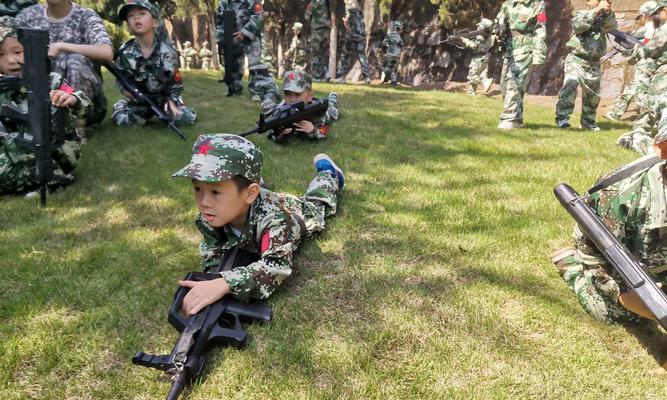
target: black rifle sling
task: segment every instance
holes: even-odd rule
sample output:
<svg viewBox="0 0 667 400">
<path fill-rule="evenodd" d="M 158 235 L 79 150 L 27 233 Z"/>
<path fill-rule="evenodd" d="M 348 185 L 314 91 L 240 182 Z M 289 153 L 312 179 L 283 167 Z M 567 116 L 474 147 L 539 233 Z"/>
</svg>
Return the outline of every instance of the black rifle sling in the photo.
<svg viewBox="0 0 667 400">
<path fill-rule="evenodd" d="M 659 157 L 655 156 L 646 156 L 634 162 L 625 165 L 600 178 L 593 187 L 588 190 L 588 194 L 591 194 L 621 181 L 641 171 L 648 169 L 662 161 Z"/>
</svg>

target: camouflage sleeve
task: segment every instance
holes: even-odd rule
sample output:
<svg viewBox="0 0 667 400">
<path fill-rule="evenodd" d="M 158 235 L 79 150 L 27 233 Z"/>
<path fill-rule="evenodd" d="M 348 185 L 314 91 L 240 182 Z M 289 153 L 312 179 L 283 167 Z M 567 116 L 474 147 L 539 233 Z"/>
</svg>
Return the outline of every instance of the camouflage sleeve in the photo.
<svg viewBox="0 0 667 400">
<path fill-rule="evenodd" d="M 127 61 L 126 57 L 125 57 L 130 41 L 123 43 L 115 54 L 114 59 L 114 64 L 121 73 L 125 76 L 130 77 L 134 74 L 131 73 L 132 70 Z M 116 79 L 116 84 L 120 92 L 123 93 L 124 89 Z"/>
<path fill-rule="evenodd" d="M 69 85 L 69 83 L 65 80 L 63 76 L 56 72 L 52 72 L 49 74 L 50 88 L 52 90 L 61 90 L 77 98 L 78 102 L 69 108 L 75 117 L 84 117 L 88 110 L 92 105 L 91 101 L 83 91 L 77 90 Z"/>
<path fill-rule="evenodd" d="M 292 258 L 297 246 L 293 230 L 300 228 L 286 218 L 274 216 L 269 224 L 259 231 L 261 235 L 261 257 L 258 261 L 243 267 L 237 267 L 229 271 L 224 271 L 220 273 L 230 286 L 232 295 L 238 300 L 245 301 L 252 299 L 266 299 L 274 292 L 283 281 L 292 274 Z"/>
<path fill-rule="evenodd" d="M 88 9 L 84 9 L 83 16 L 82 14 L 85 45 L 86 44 L 95 45 L 112 45 L 112 42 L 100 17 L 95 11 Z"/>
<path fill-rule="evenodd" d="M 614 12 L 612 11 L 605 17 L 602 23 L 601 30 L 602 33 L 606 33 L 612 30 L 617 28 L 617 22 L 616 17 Z"/>
<path fill-rule="evenodd" d="M 499 37 L 504 37 L 507 24 L 507 19 L 506 2 L 503 2 L 499 11 L 494 20 L 492 29 L 494 34 Z"/>
<path fill-rule="evenodd" d="M 176 51 L 169 45 L 164 42 L 161 46 L 161 66 L 160 66 L 167 76 L 167 98 L 177 103 L 181 101 L 181 96 L 184 90 L 183 86 L 182 77 L 178 68 L 178 57 Z"/>
<path fill-rule="evenodd" d="M 478 42 L 477 38 L 472 39 L 463 37 L 460 38 L 462 42 L 465 47 L 470 49 L 474 52 L 478 51 L 479 44 L 479 40 Z"/>
<path fill-rule="evenodd" d="M 546 62 L 547 49 L 546 36 L 546 29 L 547 17 L 544 2 L 539 0 L 537 10 L 537 23 L 535 29 L 535 35 L 533 43 L 533 65 L 540 65 Z"/>
<path fill-rule="evenodd" d="M 667 49 L 667 30 L 663 29 L 656 29 L 651 39 L 646 45 L 642 46 L 636 46 L 632 56 L 633 59 L 638 60 L 642 58 L 649 58 L 658 59 Z"/>
<path fill-rule="evenodd" d="M 240 31 L 247 37 L 252 40 L 261 34 L 262 27 L 263 21 L 263 7 L 261 1 L 255 0 L 253 5 L 251 14 L 248 22 L 242 27 Z"/>
<path fill-rule="evenodd" d="M 578 35 L 588 31 L 594 26 L 595 20 L 594 10 L 582 10 L 577 12 L 573 18 L 572 22 L 572 26 L 574 33 Z"/>
</svg>

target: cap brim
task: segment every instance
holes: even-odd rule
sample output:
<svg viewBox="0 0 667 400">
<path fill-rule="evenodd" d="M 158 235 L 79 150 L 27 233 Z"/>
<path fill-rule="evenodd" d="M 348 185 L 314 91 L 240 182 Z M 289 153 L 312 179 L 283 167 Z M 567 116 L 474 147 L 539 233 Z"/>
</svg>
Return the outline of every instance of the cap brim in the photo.
<svg viewBox="0 0 667 400">
<path fill-rule="evenodd" d="M 305 91 L 307 89 L 311 89 L 311 88 L 307 86 L 305 87 L 301 87 L 297 85 L 293 85 L 289 84 L 283 87 L 283 91 L 287 91 L 295 93 L 301 93 Z"/>
<path fill-rule="evenodd" d="M 220 171 L 219 166 L 210 166 L 204 163 L 196 162 L 191 162 L 183 168 L 171 175 L 174 177 L 182 177 L 189 178 L 204 182 L 220 182 L 230 179 L 235 175 L 225 171 Z"/>
</svg>

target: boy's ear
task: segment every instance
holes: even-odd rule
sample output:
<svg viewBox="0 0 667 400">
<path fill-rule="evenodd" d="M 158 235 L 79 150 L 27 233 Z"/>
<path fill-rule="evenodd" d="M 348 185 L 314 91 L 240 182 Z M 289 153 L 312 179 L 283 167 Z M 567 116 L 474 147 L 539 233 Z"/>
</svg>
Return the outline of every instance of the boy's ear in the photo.
<svg viewBox="0 0 667 400">
<path fill-rule="evenodd" d="M 245 200 L 247 204 L 251 204 L 256 200 L 259 195 L 260 191 L 260 185 L 257 183 L 252 183 L 247 187 L 246 192 L 246 196 Z"/>
</svg>

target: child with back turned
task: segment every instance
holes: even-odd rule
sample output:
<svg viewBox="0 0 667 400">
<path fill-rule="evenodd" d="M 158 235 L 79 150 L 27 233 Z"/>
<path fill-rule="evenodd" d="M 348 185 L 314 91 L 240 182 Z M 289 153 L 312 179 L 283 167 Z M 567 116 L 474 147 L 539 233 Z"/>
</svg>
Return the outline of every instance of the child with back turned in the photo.
<svg viewBox="0 0 667 400">
<path fill-rule="evenodd" d="M 173 176 L 191 178 L 198 214 L 196 224 L 203 236 L 200 248 L 203 268 L 207 271 L 217 268 L 226 254 L 237 247 L 258 257 L 258 261 L 220 272 L 220 278 L 208 281 L 179 281 L 179 285 L 191 288 L 183 301 L 183 312 L 189 315 L 195 314 L 208 305 L 230 294 L 239 301 L 268 298 L 292 272 L 293 255 L 303 239 L 323 230 L 325 226 L 325 218 L 335 215 L 337 207 L 337 195 L 344 185 L 344 176 L 340 168 L 324 153 L 314 157 L 316 175 L 307 188 L 305 195 L 299 197 L 287 194 L 273 192 L 260 186 L 263 157 L 262 152 L 251 142 L 241 136 L 222 134 L 201 135 L 193 147 L 191 162 Z"/>
</svg>

